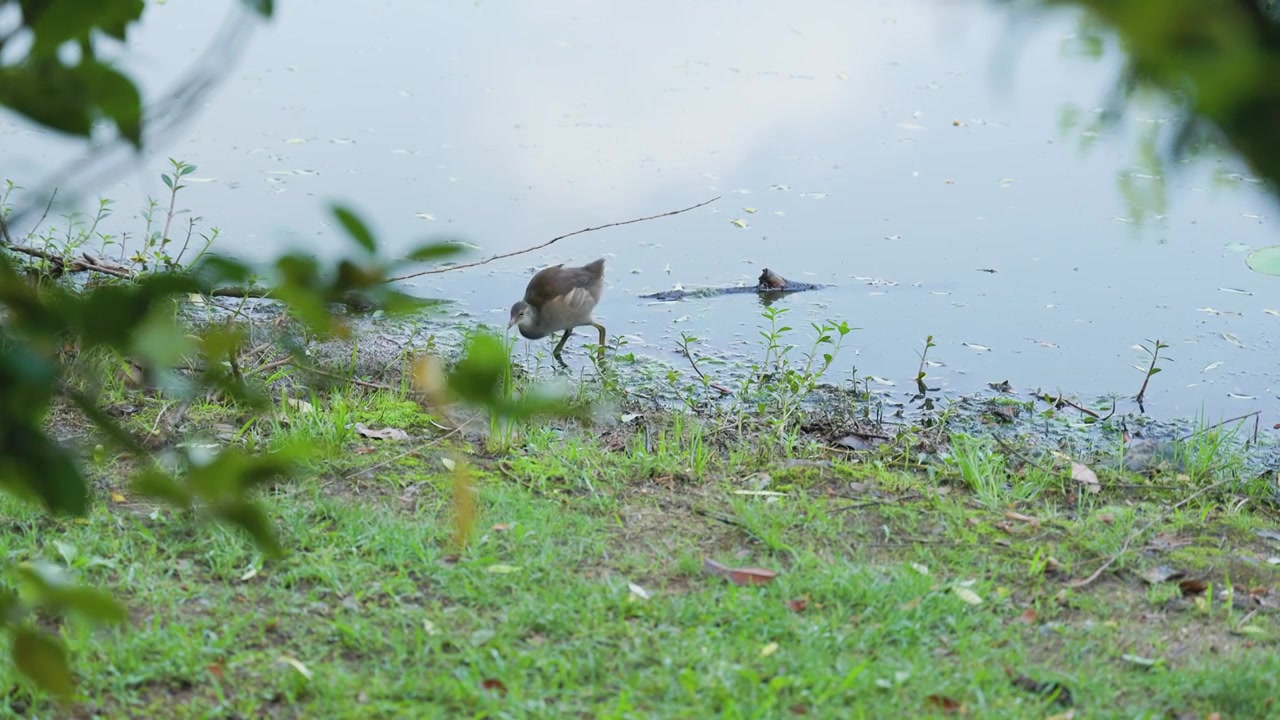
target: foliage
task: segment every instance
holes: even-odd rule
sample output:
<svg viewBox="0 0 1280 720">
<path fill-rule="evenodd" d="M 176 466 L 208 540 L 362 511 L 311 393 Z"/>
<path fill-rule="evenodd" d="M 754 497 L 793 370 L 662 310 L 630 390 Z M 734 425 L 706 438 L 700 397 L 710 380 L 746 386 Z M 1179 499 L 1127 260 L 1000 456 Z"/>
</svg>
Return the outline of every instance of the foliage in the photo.
<svg viewBox="0 0 1280 720">
<path fill-rule="evenodd" d="M 1081 7 L 1089 13 L 1082 40 L 1089 54 L 1100 56 L 1103 42 L 1098 25 L 1114 31 L 1126 55 L 1126 63 L 1107 114 L 1112 121 L 1123 115 L 1124 102 L 1142 87 L 1158 88 L 1180 104 L 1183 114 L 1173 139 L 1175 150 L 1181 152 L 1212 138 L 1223 138 L 1259 175 L 1269 181 L 1272 194 L 1280 193 L 1280 78 L 1280 4 L 1273 0 L 998 0 L 1021 9 L 1038 9 L 1066 5 Z"/>
<path fill-rule="evenodd" d="M 61 352 L 105 351 L 138 367 L 144 386 L 179 403 L 213 392 L 251 412 L 270 408 L 265 388 L 240 374 L 234 360 L 245 338 L 229 326 L 194 335 L 178 323 L 176 308 L 184 299 L 257 287 L 284 304 L 288 313 L 318 336 L 346 333 L 347 326 L 334 307 L 403 313 L 422 309 L 426 303 L 393 289 L 388 281 L 397 265 L 379 258 L 374 233 L 352 208 L 334 204 L 329 211 L 356 246 L 352 255 L 327 264 L 304 252 L 287 253 L 260 268 L 206 251 L 217 231 L 187 264 L 183 263 L 196 221 L 191 220 L 182 249 L 172 252 L 176 196 L 195 167 L 172 159 L 172 170 L 160 177 L 170 192 L 162 228 L 153 224 L 159 203 L 149 204 L 141 248 L 102 280 L 79 284 L 64 282 L 63 270 L 85 268 L 73 255 L 89 240 L 124 247 L 127 240 L 98 233 L 99 223 L 111 213 L 105 200 L 87 228 L 71 223 L 55 254 L 42 247 L 17 246 L 0 207 L 0 392 L 0 488 L 58 515 L 85 516 L 92 499 L 82 460 L 48 431 L 47 419 L 57 405 L 77 408 L 113 448 L 129 454 L 138 468 L 131 483 L 137 493 L 242 529 L 269 558 L 285 552 L 267 512 L 253 500 L 254 489 L 289 478 L 309 449 L 305 443 L 264 453 L 179 447 L 156 451 L 106 413 L 93 394 L 80 388 Z M 100 123 L 110 125 L 137 148 L 143 143 L 143 112 L 139 93 L 131 80 L 99 57 L 102 42 L 122 43 L 144 8 L 142 0 L 0 0 L 0 15 L 17 11 L 19 28 L 0 38 L 0 51 L 24 29 L 33 39 L 26 53 L 0 66 L 0 103 L 45 127 L 87 138 Z M 78 585 L 56 567 L 26 564 L 13 569 L 23 592 L 0 588 L 0 626 L 9 636 L 14 666 L 48 692 L 65 697 L 75 690 L 63 638 L 37 623 L 42 616 L 74 613 L 102 623 L 122 620 L 124 609 L 104 592 Z M 514 400 L 501 391 L 508 361 L 505 346 L 491 334 L 477 333 L 457 369 L 443 380 L 452 397 L 511 418 L 571 412 L 558 398 L 532 393 Z M 458 255 L 463 245 L 439 241 L 426 243 L 408 253 L 408 262 L 436 261 Z M 245 0 L 256 12 L 270 16 L 271 1 Z M 179 372 L 179 366 L 203 368 L 197 372 Z M 9 183 L 3 200 L 17 187 Z"/>
</svg>

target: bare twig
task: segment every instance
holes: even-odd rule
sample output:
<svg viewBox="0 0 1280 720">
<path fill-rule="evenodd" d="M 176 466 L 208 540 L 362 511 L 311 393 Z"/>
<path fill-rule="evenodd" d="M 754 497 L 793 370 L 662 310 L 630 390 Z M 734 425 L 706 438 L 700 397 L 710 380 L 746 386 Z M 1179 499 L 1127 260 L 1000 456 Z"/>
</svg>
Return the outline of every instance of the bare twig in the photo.
<svg viewBox="0 0 1280 720">
<path fill-rule="evenodd" d="M 1197 430 L 1183 437 L 1178 439 L 1178 442 L 1184 442 L 1196 436 L 1226 425 L 1226 424 L 1246 419 L 1250 417 L 1256 417 L 1260 416 L 1260 409 L 1255 411 L 1239 416 L 1223 420 L 1215 424 L 1202 429 Z M 1255 440 L 1256 438 L 1256 426 L 1255 428 Z"/>
<path fill-rule="evenodd" d="M 1178 509 L 1188 504 L 1197 497 L 1231 482 L 1234 479 L 1228 478 L 1211 484 L 1200 489 L 1190 495 L 1172 506 L 1172 509 Z"/>
<path fill-rule="evenodd" d="M 511 252 L 497 254 L 477 261 L 427 269 L 387 279 L 386 282 L 394 282 L 433 274 L 437 274 L 479 266 L 501 259 L 512 257 L 545 248 L 561 240 L 581 234 L 646 221 L 682 214 L 707 205 L 718 200 L 720 196 L 689 207 L 650 216 L 585 228 L 562 235 L 537 245 Z"/>
<path fill-rule="evenodd" d="M 47 217 L 56 198 L 59 189 L 56 186 L 52 191 L 42 214 L 27 236 L 28 240 L 36 233 Z"/>
<path fill-rule="evenodd" d="M 1055 474 L 1054 470 L 1041 464 L 1015 448 L 1004 439 L 997 436 L 993 438 L 999 446 L 1009 455 L 1019 458 L 1026 464 L 1036 468 L 1049 475 Z"/>
<path fill-rule="evenodd" d="M 1098 579 L 1102 574 L 1125 554 L 1133 541 L 1152 527 L 1163 517 L 1150 522 L 1134 531 L 1127 537 L 1119 550 L 1087 577 L 1079 580 L 1068 582 L 1067 587 L 1078 588 L 1086 586 Z"/>
<path fill-rule="evenodd" d="M 316 374 L 336 380 L 343 381 L 348 381 L 354 384 L 368 389 L 381 390 L 392 392 L 399 392 L 399 389 L 383 384 L 363 380 L 353 377 L 349 377 L 326 371 L 316 367 L 304 367 L 304 371 Z M 290 356 L 285 362 L 292 360 Z"/>
<path fill-rule="evenodd" d="M 477 416 L 469 418 L 443 435 L 431 439 L 417 445 L 395 456 L 365 468 L 358 468 L 346 473 L 344 477 L 349 479 L 360 473 L 369 473 L 398 461 L 404 458 L 417 453 L 432 445 L 436 444 L 462 432 Z"/>
</svg>

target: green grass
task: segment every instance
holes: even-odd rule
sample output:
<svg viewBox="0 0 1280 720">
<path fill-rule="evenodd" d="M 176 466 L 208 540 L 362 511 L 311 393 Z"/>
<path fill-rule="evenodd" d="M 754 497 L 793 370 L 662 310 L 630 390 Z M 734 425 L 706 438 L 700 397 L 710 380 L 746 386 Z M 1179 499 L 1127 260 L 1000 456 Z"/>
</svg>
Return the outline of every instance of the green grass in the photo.
<svg viewBox="0 0 1280 720">
<path fill-rule="evenodd" d="M 116 481 L 122 462 L 99 462 L 100 503 L 86 520 L 55 520 L 5 499 L 0 549 L 12 561 L 41 559 L 69 566 L 85 582 L 106 586 L 131 608 L 127 627 L 103 630 L 64 624 L 83 692 L 75 706 L 61 709 L 24 689 L 12 693 L 0 713 L 68 717 L 328 717 L 878 718 L 946 716 L 953 701 L 972 717 L 1045 718 L 1068 710 L 1012 682 L 1009 672 L 1069 689 L 1079 718 L 1264 717 L 1273 715 L 1277 627 L 1273 594 L 1244 595 L 1274 586 L 1276 547 L 1253 532 L 1270 524 L 1266 509 L 1213 491 L 1176 505 L 1214 480 L 1169 475 L 1136 492 L 1134 478 L 1108 478 L 1100 494 L 1078 493 L 1069 478 L 1017 470 L 989 449 L 962 441 L 955 462 L 930 475 L 801 443 L 783 454 L 685 413 L 655 413 L 600 431 L 549 424 L 508 436 L 500 453 L 437 429 L 432 418 L 396 393 L 351 390 L 307 398 L 311 411 L 283 403 L 275 418 L 249 424 L 245 439 L 267 446 L 304 435 L 321 441 L 306 475 L 264 496 L 291 553 L 266 565 L 244 537 L 219 527 L 193 527 L 181 514 L 136 501 Z M 468 548 L 453 557 L 448 456 L 472 467 L 481 511 Z M 779 571 L 768 585 L 741 588 L 703 570 L 703 559 Z M 1209 593 L 1184 597 L 1175 582 L 1149 586 L 1138 574 L 1161 563 L 1213 584 Z M 401 427 L 416 438 L 402 444 L 363 439 L 344 426 Z M 151 401 L 131 421 L 149 428 L 162 407 Z M 215 423 L 215 406 L 201 406 L 191 416 Z M 1113 559 L 1095 581 L 1071 587 Z M 1235 602 L 1220 593 L 1236 584 Z"/>
</svg>

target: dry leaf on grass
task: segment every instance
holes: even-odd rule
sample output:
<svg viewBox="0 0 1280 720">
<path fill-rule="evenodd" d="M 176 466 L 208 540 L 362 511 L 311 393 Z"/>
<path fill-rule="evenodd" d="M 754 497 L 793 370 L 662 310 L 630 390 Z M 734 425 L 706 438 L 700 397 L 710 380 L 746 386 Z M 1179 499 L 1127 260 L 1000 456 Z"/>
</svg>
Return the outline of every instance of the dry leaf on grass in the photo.
<svg viewBox="0 0 1280 720">
<path fill-rule="evenodd" d="M 366 438 L 379 440 L 408 441 L 410 437 L 407 432 L 398 428 L 391 428 L 373 429 L 366 426 L 362 423 L 354 423 L 353 428 L 358 435 Z"/>
<path fill-rule="evenodd" d="M 953 589 L 954 594 L 964 602 L 970 605 L 978 605 L 983 602 L 982 598 L 973 591 L 965 587 L 955 586 Z"/>
<path fill-rule="evenodd" d="M 1185 577 L 1185 572 L 1173 568 L 1165 565 L 1161 565 L 1155 567 L 1149 568 L 1141 573 L 1141 578 L 1149 584 L 1153 585 L 1180 580 Z"/>
<path fill-rule="evenodd" d="M 1071 463 L 1071 476 L 1073 480 L 1083 485 L 1087 492 L 1094 494 L 1100 492 L 1101 486 L 1096 473 L 1086 465 L 1073 460 Z"/>
<path fill-rule="evenodd" d="M 937 694 L 927 696 L 926 700 L 931 707 L 946 714 L 961 713 L 963 708 L 961 703 L 953 698 Z"/>
<path fill-rule="evenodd" d="M 711 574 L 723 577 L 740 586 L 769 584 L 779 574 L 772 570 L 753 567 L 731 568 L 708 558 L 704 560 L 704 570 Z"/>
</svg>

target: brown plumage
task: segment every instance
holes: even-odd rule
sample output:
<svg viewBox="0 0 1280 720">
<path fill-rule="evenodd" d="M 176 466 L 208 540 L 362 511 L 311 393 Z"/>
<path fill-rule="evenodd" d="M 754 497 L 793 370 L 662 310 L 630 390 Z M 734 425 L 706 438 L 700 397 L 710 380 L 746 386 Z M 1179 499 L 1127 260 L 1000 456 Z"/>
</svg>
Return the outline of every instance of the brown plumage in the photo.
<svg viewBox="0 0 1280 720">
<path fill-rule="evenodd" d="M 599 336 L 599 357 L 603 359 L 606 336 L 605 327 L 593 319 L 592 313 L 603 292 L 604 258 L 580 267 L 565 267 L 561 264 L 543 269 L 534 275 L 526 288 L 524 299 L 513 304 L 508 326 L 516 325 L 521 335 L 530 340 L 540 339 L 558 331 L 565 332 L 551 354 L 558 360 L 565 344 L 575 327 L 590 325 L 597 329 Z"/>
</svg>

